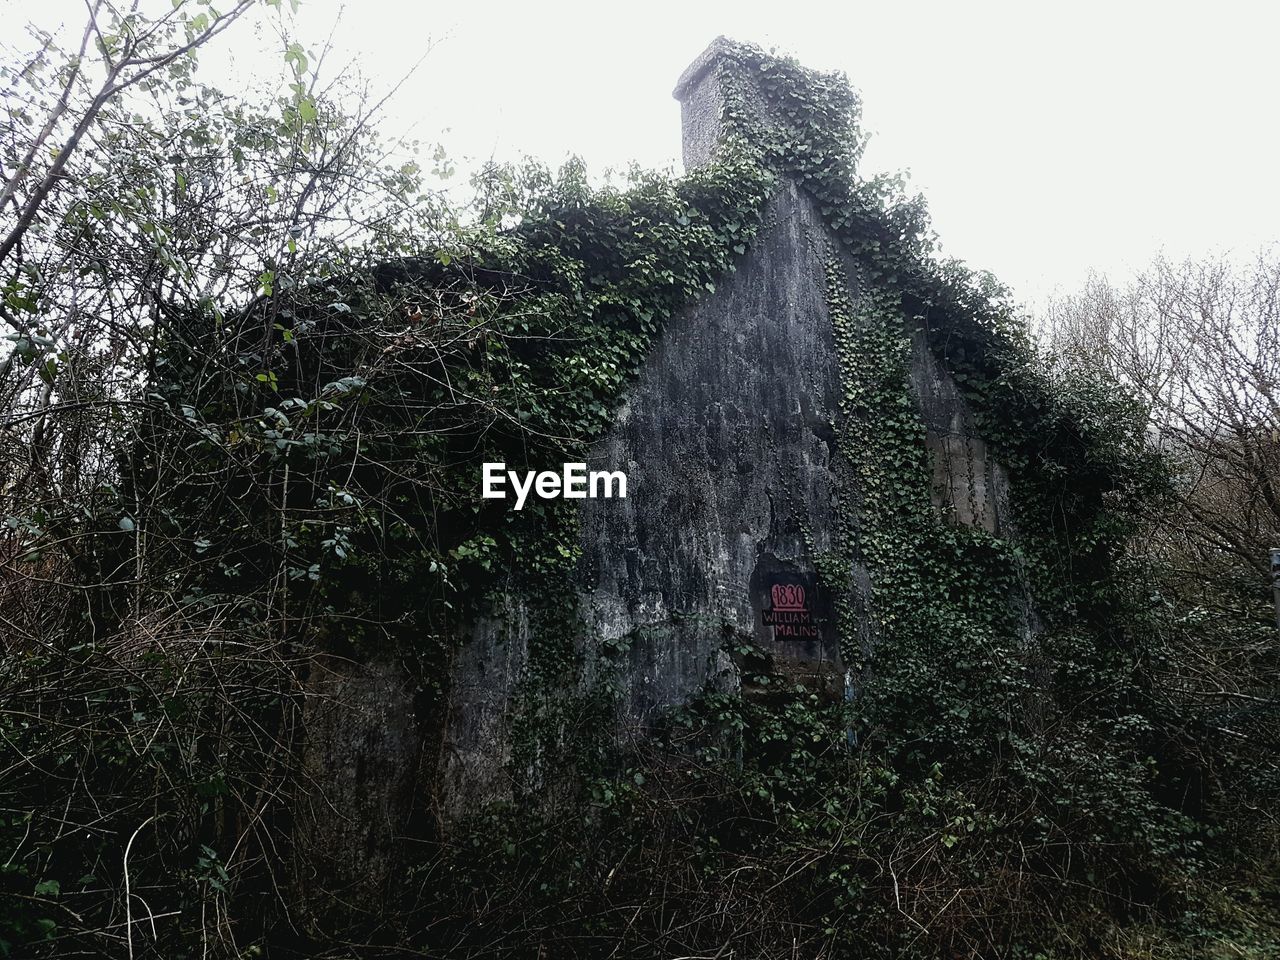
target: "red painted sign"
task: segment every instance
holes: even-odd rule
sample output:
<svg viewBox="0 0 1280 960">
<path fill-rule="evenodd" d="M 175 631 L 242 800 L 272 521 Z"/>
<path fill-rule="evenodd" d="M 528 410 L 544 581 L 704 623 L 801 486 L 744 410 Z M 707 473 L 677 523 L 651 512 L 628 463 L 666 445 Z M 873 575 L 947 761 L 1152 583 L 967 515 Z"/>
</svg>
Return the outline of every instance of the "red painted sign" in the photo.
<svg viewBox="0 0 1280 960">
<path fill-rule="evenodd" d="M 804 584 L 792 583 L 774 583 L 769 590 L 772 608 L 762 611 L 762 623 L 773 628 L 775 640 L 818 640 L 820 635 Z"/>
</svg>

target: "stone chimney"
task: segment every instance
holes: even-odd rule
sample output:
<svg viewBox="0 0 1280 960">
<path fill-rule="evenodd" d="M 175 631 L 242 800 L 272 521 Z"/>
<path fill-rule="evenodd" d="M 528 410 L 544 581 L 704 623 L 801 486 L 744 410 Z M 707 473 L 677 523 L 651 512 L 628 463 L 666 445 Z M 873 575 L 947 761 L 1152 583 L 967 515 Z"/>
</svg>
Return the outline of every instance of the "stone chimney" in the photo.
<svg viewBox="0 0 1280 960">
<path fill-rule="evenodd" d="M 682 129 L 682 150 L 684 166 L 688 171 L 710 161 L 721 130 L 721 113 L 724 101 L 719 78 L 726 58 L 731 52 L 731 42 L 720 35 L 683 71 L 672 94 L 681 103 Z"/>
</svg>

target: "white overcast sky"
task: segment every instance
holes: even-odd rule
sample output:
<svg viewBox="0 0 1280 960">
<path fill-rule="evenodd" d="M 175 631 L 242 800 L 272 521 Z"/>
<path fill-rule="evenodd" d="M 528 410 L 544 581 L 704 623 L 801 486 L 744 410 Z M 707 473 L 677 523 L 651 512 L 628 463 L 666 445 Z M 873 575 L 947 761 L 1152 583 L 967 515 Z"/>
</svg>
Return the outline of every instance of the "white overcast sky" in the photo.
<svg viewBox="0 0 1280 960">
<path fill-rule="evenodd" d="M 926 195 L 946 253 L 993 272 L 1028 302 L 1078 285 L 1092 267 L 1120 279 L 1162 250 L 1175 257 L 1228 250 L 1242 256 L 1280 238 L 1279 110 L 1280 4 L 1269 2 L 900 2 L 696 2 L 411 2 L 399 0 L 302 0 L 296 29 L 317 50 L 341 13 L 327 72 L 353 59 L 376 87 L 390 88 L 427 52 L 426 59 L 385 110 L 384 130 L 442 142 L 456 157 L 511 159 L 529 155 L 554 163 L 576 153 L 596 172 L 637 163 L 679 169 L 679 108 L 669 94 L 680 72 L 717 34 L 777 47 L 816 68 L 844 70 L 863 97 L 865 126 L 873 135 L 863 166 L 869 170 L 909 170 L 913 187 Z M 204 57 L 210 80 L 246 82 L 263 68 L 274 36 L 265 28 L 227 33 L 222 51 Z M 77 23 L 82 6 L 69 0 L 0 0 L 0 33 L 9 39 L 28 17 L 50 27 L 64 14 Z"/>
</svg>

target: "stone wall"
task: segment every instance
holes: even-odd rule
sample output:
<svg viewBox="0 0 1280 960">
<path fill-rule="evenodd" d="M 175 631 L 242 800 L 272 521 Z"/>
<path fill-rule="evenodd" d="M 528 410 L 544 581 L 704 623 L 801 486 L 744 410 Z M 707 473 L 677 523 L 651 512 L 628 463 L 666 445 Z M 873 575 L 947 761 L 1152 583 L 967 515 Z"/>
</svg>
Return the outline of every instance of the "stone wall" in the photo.
<svg viewBox="0 0 1280 960">
<path fill-rule="evenodd" d="M 837 550 L 834 536 L 849 476 L 835 443 L 839 401 L 839 374 L 826 304 L 824 267 L 829 239 L 812 202 L 793 184 L 785 183 L 770 202 L 759 238 L 714 292 L 669 323 L 618 412 L 615 427 L 591 452 L 589 468 L 625 470 L 629 478 L 627 499 L 582 500 L 581 609 L 587 632 L 585 659 L 590 663 L 600 645 L 624 649 L 617 734 L 622 739 L 642 734 L 661 714 L 687 701 L 708 684 L 730 689 L 738 685 L 737 666 L 721 651 L 727 637 L 749 637 L 795 665 L 795 674 L 842 676 L 833 618 L 835 599 L 817 591 L 814 559 Z M 450 809 L 465 809 L 482 797 L 505 793 L 507 735 L 527 654 L 527 612 L 520 601 L 506 600 L 500 614 L 482 624 L 460 658 L 444 757 Z M 818 636 L 774 642 L 773 629 L 761 622 L 771 584 L 780 580 L 804 583 Z M 850 603 L 866 602 L 856 584 L 848 585 Z"/>
</svg>

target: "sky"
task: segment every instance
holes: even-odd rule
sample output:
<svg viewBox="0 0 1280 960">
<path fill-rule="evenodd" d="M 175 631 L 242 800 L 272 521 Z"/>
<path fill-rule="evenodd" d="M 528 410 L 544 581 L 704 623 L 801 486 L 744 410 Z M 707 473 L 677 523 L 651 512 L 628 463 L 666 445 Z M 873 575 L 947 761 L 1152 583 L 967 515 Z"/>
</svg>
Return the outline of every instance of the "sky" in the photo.
<svg viewBox="0 0 1280 960">
<path fill-rule="evenodd" d="M 680 170 L 679 108 L 670 93 L 680 72 L 718 34 L 779 49 L 815 68 L 844 71 L 864 100 L 864 126 L 871 134 L 864 171 L 908 171 L 912 188 L 925 194 L 945 253 L 997 274 L 1028 305 L 1079 286 L 1092 268 L 1120 281 L 1160 252 L 1176 258 L 1224 252 L 1242 256 L 1280 239 L 1280 185 L 1275 97 L 1280 87 L 1280 5 L 1266 2 L 937 2 L 811 3 L 804 0 L 618 3 L 565 1 L 440 3 L 399 0 L 301 0 L 294 29 L 314 52 L 332 35 L 325 71 L 357 68 L 378 92 L 405 81 L 384 108 L 383 131 L 441 143 L 462 165 L 531 156 L 556 164 L 576 153 L 596 172 L 638 164 Z M 229 33 L 202 60 L 210 80 L 250 86 L 279 63 L 279 41 L 268 19 Z M 63 15 L 78 24 L 83 5 L 66 0 L 0 0 L 0 33 L 9 34 L 28 18 L 50 28 Z"/>
</svg>

